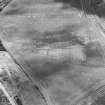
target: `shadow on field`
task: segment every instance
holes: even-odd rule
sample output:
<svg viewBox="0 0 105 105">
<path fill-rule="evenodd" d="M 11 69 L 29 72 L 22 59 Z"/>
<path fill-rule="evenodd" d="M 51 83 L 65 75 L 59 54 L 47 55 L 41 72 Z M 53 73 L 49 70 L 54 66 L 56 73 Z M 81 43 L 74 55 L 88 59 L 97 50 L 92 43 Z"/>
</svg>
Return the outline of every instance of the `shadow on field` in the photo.
<svg viewBox="0 0 105 105">
<path fill-rule="evenodd" d="M 97 15 L 100 17 L 104 17 L 105 15 L 105 2 L 102 0 L 55 0 L 55 2 L 60 2 L 64 3 L 65 7 L 64 5 L 64 8 L 68 8 L 70 6 L 74 7 L 81 10 L 84 10 L 85 13 Z"/>
</svg>

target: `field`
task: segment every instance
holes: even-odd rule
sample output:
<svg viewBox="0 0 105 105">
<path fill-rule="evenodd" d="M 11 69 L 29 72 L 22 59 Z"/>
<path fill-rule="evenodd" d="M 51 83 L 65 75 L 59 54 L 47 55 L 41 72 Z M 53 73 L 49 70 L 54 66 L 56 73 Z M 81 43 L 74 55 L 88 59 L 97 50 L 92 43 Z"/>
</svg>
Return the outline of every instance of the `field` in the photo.
<svg viewBox="0 0 105 105">
<path fill-rule="evenodd" d="M 7 50 L 7 52 L 16 65 L 18 64 L 19 70 L 23 70 L 27 75 L 28 82 L 23 83 L 26 85 L 31 83 L 32 87 L 37 86 L 39 90 L 33 90 L 35 89 L 30 90 L 31 87 L 26 86 L 26 91 L 24 86 L 23 90 L 22 96 L 26 99 L 23 105 L 40 105 L 42 100 L 41 96 L 38 97 L 37 94 L 43 95 L 43 99 L 47 105 L 96 105 L 98 102 L 98 105 L 104 105 L 103 96 L 104 96 L 105 74 L 104 67 L 105 69 L 105 36 L 104 5 L 104 1 L 91 6 L 86 0 L 81 0 L 84 2 L 73 0 L 65 0 L 65 2 L 62 0 L 54 0 L 56 1 L 50 0 L 15 0 L 8 5 L 8 6 L 4 8 L 0 14 L 0 38 L 4 46 Z M 22 81 L 24 77 L 21 72 L 18 71 L 17 76 L 21 76 Z M 13 72 L 15 69 L 15 65 L 12 68 Z M 29 93 L 31 98 L 27 98 Z M 37 96 L 39 99 L 34 100 Z M 102 87 L 102 90 L 98 89 Z M 9 59 L 5 57 L 4 59 Z"/>
</svg>

